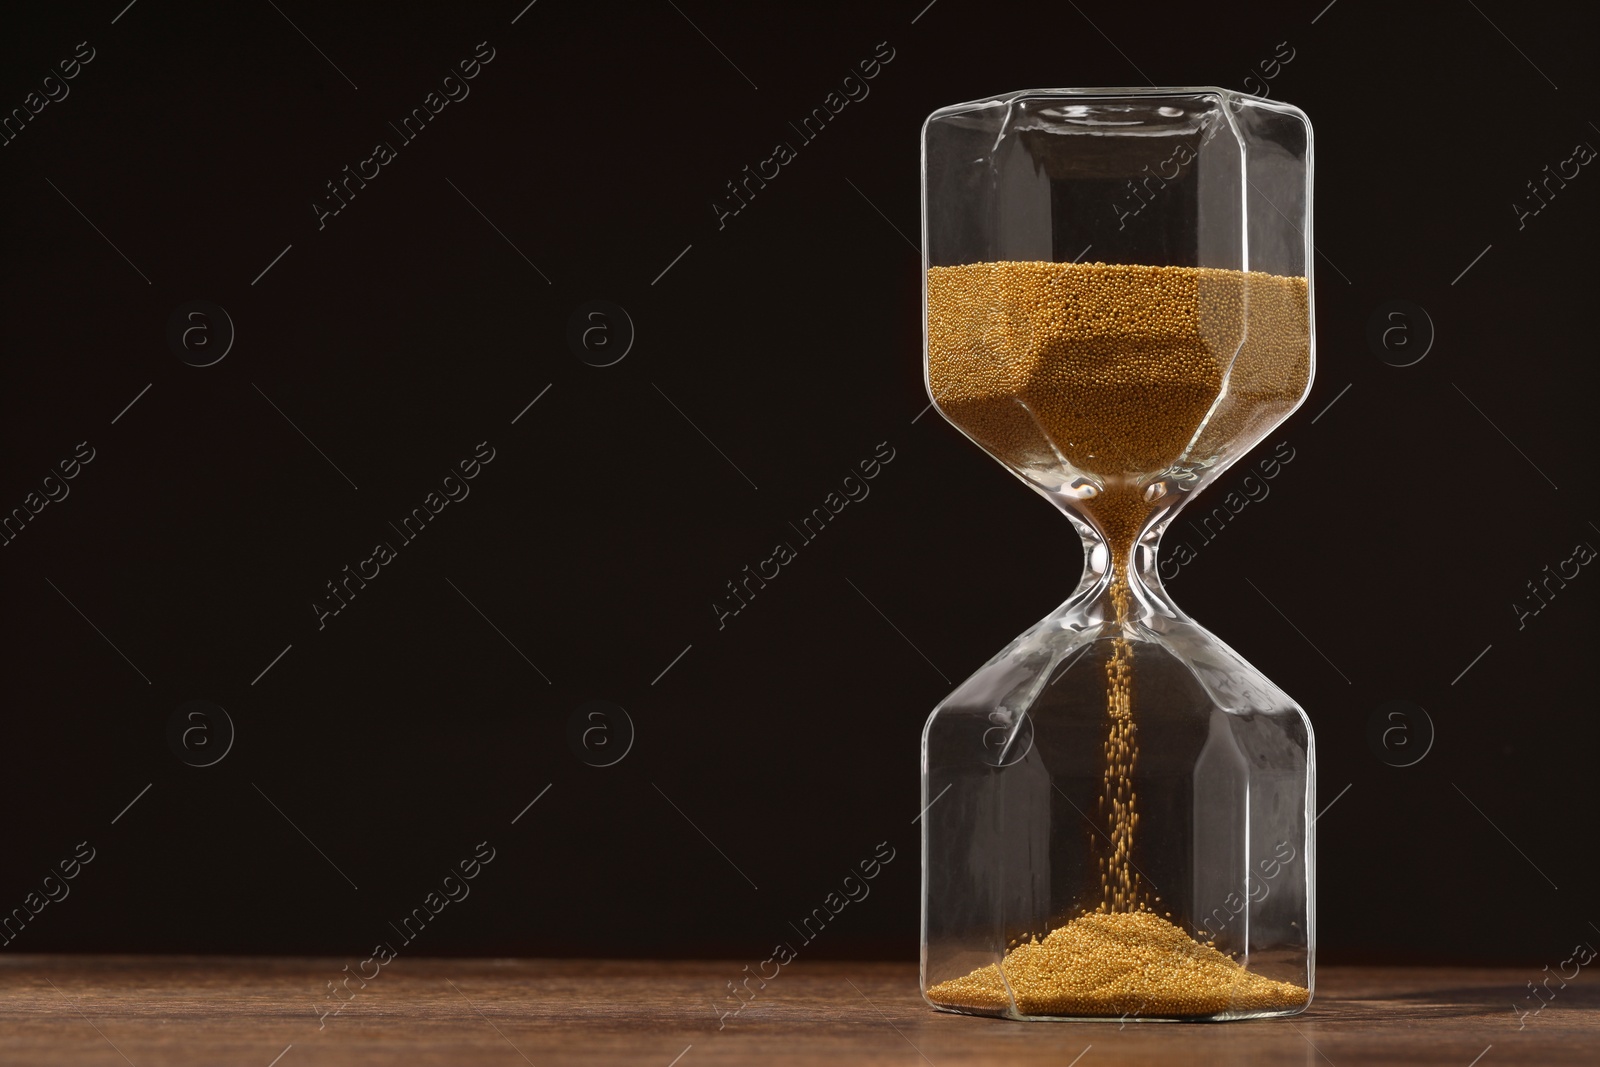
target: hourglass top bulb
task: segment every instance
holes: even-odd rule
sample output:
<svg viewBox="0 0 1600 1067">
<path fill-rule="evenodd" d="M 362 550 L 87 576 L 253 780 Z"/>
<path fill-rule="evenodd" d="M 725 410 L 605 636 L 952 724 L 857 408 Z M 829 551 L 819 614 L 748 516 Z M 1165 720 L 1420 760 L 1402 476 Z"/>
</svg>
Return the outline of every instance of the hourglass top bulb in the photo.
<svg viewBox="0 0 1600 1067">
<path fill-rule="evenodd" d="M 944 415 L 1000 460 L 1052 491 L 1088 477 L 1099 491 L 1090 497 L 1076 489 L 1077 508 L 1095 518 L 1114 549 L 1125 549 L 1143 519 L 1166 495 L 1147 491 L 1168 475 L 1187 482 L 1241 445 L 1249 446 L 1298 404 L 1310 382 L 1309 305 L 1306 279 L 1210 268 L 1035 262 L 986 262 L 929 269 L 927 283 L 927 374 L 930 393 Z"/>
</svg>

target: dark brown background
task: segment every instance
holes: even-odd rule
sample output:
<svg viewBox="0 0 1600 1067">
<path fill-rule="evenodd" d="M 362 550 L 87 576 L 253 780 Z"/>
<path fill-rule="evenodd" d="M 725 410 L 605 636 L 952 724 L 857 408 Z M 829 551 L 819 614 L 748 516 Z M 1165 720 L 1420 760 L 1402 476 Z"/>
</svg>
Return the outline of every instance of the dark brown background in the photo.
<svg viewBox="0 0 1600 1067">
<path fill-rule="evenodd" d="M 1600 179 L 1586 168 L 1519 231 L 1513 201 L 1596 130 L 1592 25 L 1566 7 L 1467 3 L 1396 12 L 1374 4 L 1168 4 L 610 5 L 238 5 L 118 0 L 8 16 L 0 42 L 0 107 L 15 107 L 82 40 L 97 56 L 0 156 L 4 219 L 0 508 L 16 507 L 84 439 L 97 456 L 0 554 L 7 720 L 0 911 L 17 906 L 84 839 L 97 857 L 7 950 L 364 954 L 483 839 L 498 851 L 472 890 L 416 939 L 415 953 L 761 957 L 882 841 L 897 857 L 808 953 L 912 958 L 917 932 L 917 739 L 926 713 L 961 678 L 1066 595 L 1081 565 L 1069 525 L 926 408 L 919 363 L 918 127 L 937 106 L 1028 86 L 1214 84 L 1241 90 L 1286 41 L 1295 56 L 1269 84 L 1316 124 L 1318 378 L 1308 404 L 1262 447 L 1287 440 L 1296 458 L 1171 585 L 1182 604 L 1303 703 L 1317 728 L 1321 790 L 1319 924 L 1323 960 L 1554 963 L 1595 932 L 1593 622 L 1600 577 L 1586 570 L 1520 631 L 1512 606 L 1530 580 L 1600 534 L 1584 441 L 1592 434 L 1594 234 Z M 484 439 L 497 457 L 420 538 L 320 632 L 310 603 Z M 885 440 L 895 460 L 749 607 L 718 631 L 711 601 Z M 894 60 L 745 210 L 718 229 L 711 200 L 885 40 Z M 310 203 L 483 40 L 496 58 L 320 232 Z M 628 358 L 605 369 L 581 363 L 565 339 L 573 310 L 595 298 L 622 305 L 638 330 Z M 225 706 L 238 738 L 214 767 L 187 767 L 167 744 L 167 719 L 191 698 Z M 1387 767 L 1366 740 L 1369 715 L 1393 698 L 1426 707 L 1438 736 L 1420 764 Z M 238 331 L 227 359 L 188 367 L 166 343 L 168 316 L 191 299 L 222 305 Z M 567 743 L 569 716 L 595 698 L 626 707 L 638 735 L 616 766 L 588 767 Z M 1438 338 L 1418 365 L 1386 366 L 1365 339 L 1373 313 L 1397 298 L 1425 307 Z M 1215 504 L 1246 472 L 1241 465 L 1206 495 Z"/>
</svg>

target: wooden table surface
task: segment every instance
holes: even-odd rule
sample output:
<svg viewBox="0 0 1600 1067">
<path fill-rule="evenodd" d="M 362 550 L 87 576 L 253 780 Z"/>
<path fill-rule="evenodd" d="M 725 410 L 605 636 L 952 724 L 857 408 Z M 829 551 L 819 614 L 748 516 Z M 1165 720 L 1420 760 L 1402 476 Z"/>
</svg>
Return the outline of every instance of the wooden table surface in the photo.
<svg viewBox="0 0 1600 1067">
<path fill-rule="evenodd" d="M 356 979 L 338 1015 L 324 995 L 349 961 L 324 959 L 7 956 L 0 959 L 0 1065 L 307 1067 L 338 1064 L 536 1065 L 595 1064 L 694 1067 L 710 1064 L 1030 1064 L 1093 1067 L 1127 1064 L 1429 1064 L 1492 1067 L 1514 1064 L 1600 1064 L 1600 979 L 1581 973 L 1536 1014 L 1517 1016 L 1534 973 L 1519 970 L 1322 967 L 1314 1005 L 1300 1017 L 1217 1024 L 1021 1023 L 936 1013 L 921 1002 L 912 965 L 796 960 L 739 1013 L 718 1021 L 729 981 L 741 976 L 743 963 L 399 959 L 362 987 Z"/>
</svg>

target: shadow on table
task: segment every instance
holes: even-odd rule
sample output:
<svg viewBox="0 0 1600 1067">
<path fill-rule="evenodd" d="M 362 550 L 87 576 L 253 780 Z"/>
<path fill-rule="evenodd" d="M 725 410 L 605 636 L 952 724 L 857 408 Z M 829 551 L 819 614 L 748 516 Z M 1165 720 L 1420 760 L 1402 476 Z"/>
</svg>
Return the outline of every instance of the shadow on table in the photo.
<svg viewBox="0 0 1600 1067">
<path fill-rule="evenodd" d="M 1481 986 L 1468 986 L 1389 992 L 1377 990 L 1361 997 L 1317 995 L 1307 1015 L 1320 1014 L 1330 1019 L 1368 1020 L 1385 1019 L 1429 1019 L 1503 1015 L 1511 1027 L 1519 1026 L 1519 1012 L 1536 1012 L 1541 1003 L 1527 987 L 1507 985 L 1503 991 Z M 1551 998 L 1543 1001 L 1545 1011 L 1600 1009 L 1600 985 L 1569 983 L 1565 988 L 1555 987 L 1550 990 Z"/>
</svg>

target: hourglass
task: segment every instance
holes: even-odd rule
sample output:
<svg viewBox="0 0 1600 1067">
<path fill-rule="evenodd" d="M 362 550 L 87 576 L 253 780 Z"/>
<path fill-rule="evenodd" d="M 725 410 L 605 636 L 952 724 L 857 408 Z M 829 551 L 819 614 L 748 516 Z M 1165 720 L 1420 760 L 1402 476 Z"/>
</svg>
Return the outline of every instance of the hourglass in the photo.
<svg viewBox="0 0 1600 1067">
<path fill-rule="evenodd" d="M 1311 1001 L 1314 959 L 1314 742 L 1308 717 L 1281 689 L 1181 611 L 1164 591 L 1157 563 L 1160 535 L 1183 506 L 1300 405 L 1312 382 L 1311 128 L 1303 112 L 1283 104 L 1212 88 L 1029 91 L 939 109 L 923 127 L 926 388 L 944 417 L 1067 516 L 1083 541 L 1085 572 L 1069 600 L 1018 637 L 939 704 L 924 728 L 922 993 L 937 1009 L 1022 1019 L 1227 1019 L 1299 1013 Z"/>
</svg>

